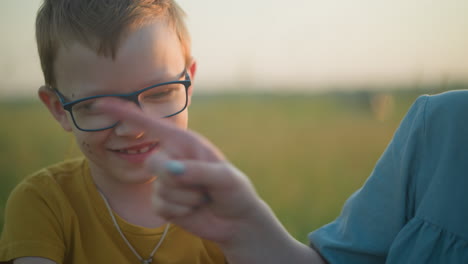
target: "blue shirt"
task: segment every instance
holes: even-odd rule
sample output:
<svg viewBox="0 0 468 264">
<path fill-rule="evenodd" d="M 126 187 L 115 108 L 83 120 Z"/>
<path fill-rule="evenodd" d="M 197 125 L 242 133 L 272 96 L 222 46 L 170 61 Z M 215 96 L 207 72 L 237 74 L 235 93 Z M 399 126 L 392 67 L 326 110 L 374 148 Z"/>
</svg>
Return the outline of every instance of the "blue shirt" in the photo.
<svg viewBox="0 0 468 264">
<path fill-rule="evenodd" d="M 345 204 L 339 217 L 331 223 L 309 234 L 310 243 L 329 263 L 338 264 L 344 263 L 348 264 L 385 263 L 393 264 L 418 263 L 448 263 L 452 264 L 468 263 L 468 91 L 451 91 L 439 95 L 419 97 L 410 109 L 364 186 L 351 196 Z"/>
</svg>

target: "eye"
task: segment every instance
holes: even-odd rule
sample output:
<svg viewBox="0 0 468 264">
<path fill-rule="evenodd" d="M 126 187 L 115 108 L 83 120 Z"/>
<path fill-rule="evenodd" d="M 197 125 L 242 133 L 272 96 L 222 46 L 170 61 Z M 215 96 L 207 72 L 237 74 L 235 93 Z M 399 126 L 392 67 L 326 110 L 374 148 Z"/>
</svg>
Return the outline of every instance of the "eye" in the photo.
<svg viewBox="0 0 468 264">
<path fill-rule="evenodd" d="M 83 111 L 84 110 L 89 111 L 93 109 L 94 103 L 94 102 L 85 101 L 76 105 L 75 106 L 75 110 Z"/>
<path fill-rule="evenodd" d="M 76 104 L 76 105 L 73 106 L 73 111 L 75 112 L 86 113 L 86 114 L 90 113 L 94 113 L 97 111 L 95 105 L 96 107 L 96 101 L 97 103 L 98 99 L 89 99 L 91 100 L 86 100 Z"/>
<path fill-rule="evenodd" d="M 169 100 L 172 99 L 177 93 L 179 89 L 180 91 L 179 85 L 166 85 L 162 86 L 156 87 L 155 88 L 145 91 L 141 96 L 141 100 L 152 101 L 156 102 Z"/>
<path fill-rule="evenodd" d="M 165 89 L 161 91 L 154 91 L 149 93 L 145 95 L 145 98 L 152 99 L 157 99 L 166 97 L 170 95 L 175 90 L 168 88 Z"/>
</svg>

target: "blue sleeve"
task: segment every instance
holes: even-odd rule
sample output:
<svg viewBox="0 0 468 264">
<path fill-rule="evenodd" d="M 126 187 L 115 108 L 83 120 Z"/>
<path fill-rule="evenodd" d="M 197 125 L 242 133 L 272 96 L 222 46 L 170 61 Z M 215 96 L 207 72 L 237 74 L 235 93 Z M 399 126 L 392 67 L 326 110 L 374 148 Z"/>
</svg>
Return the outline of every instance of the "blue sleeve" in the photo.
<svg viewBox="0 0 468 264">
<path fill-rule="evenodd" d="M 385 263 L 386 257 L 393 240 L 414 212 L 414 202 L 412 196 L 413 175 L 420 165 L 424 154 L 425 110 L 428 96 L 421 96 L 415 102 L 410 109 L 397 130 L 392 140 L 372 171 L 371 175 L 363 186 L 347 200 L 339 217 L 331 223 L 309 234 L 310 243 L 329 263 L 336 264 L 347 263 L 345 264 Z"/>
</svg>

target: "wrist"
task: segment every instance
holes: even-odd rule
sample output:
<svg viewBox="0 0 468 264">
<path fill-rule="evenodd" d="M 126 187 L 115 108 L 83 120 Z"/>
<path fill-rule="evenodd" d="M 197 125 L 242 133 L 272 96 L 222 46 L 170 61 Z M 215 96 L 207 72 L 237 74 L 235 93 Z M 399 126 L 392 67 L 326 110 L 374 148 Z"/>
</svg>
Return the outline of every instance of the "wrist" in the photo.
<svg viewBox="0 0 468 264">
<path fill-rule="evenodd" d="M 264 232 L 268 232 L 268 228 L 265 228 L 265 222 L 274 218 L 270 208 L 262 199 L 258 199 L 256 205 L 251 207 L 253 208 L 247 212 L 231 226 L 232 230 L 232 234 L 227 240 L 223 241 L 217 242 L 221 249 L 226 252 L 235 251 L 247 247 L 245 245 L 254 246 L 257 240 L 262 240 L 262 236 Z"/>
<path fill-rule="evenodd" d="M 282 250 L 281 246 L 285 241 L 285 237 L 290 236 L 279 222 L 268 205 L 262 200 L 258 199 L 255 208 L 247 214 L 233 226 L 232 235 L 229 240 L 224 241 L 218 244 L 225 255 L 229 263 L 233 264 L 270 263 L 274 263 L 269 261 L 271 252 Z"/>
<path fill-rule="evenodd" d="M 321 264 L 325 263 L 318 253 L 313 249 L 299 242 L 291 236 L 278 220 L 271 209 L 263 200 L 259 200 L 256 210 L 253 210 L 251 214 L 245 217 L 242 222 L 238 222 L 234 228 L 232 237 L 228 240 L 218 244 L 225 255 L 229 263 L 234 264 L 240 263 L 244 264 L 263 263 L 268 263 L 272 264 L 279 263 L 295 263 L 300 264 L 304 263 Z"/>
</svg>

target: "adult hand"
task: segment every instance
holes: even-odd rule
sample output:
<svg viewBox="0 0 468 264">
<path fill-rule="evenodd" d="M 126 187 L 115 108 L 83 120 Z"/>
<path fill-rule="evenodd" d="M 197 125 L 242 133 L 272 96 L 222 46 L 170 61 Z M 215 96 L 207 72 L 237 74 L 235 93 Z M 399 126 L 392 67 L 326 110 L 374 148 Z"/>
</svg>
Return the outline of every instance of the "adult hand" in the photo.
<svg viewBox="0 0 468 264">
<path fill-rule="evenodd" d="M 198 236 L 220 243 L 233 240 L 244 222 L 249 222 L 251 217 L 255 217 L 259 207 L 263 204 L 246 176 L 225 159 L 224 155 L 212 144 L 202 136 L 194 132 L 181 129 L 162 119 L 153 119 L 134 104 L 116 99 L 109 99 L 106 104 L 101 104 L 102 108 L 115 116 L 120 120 L 125 120 L 143 128 L 154 137 L 159 140 L 160 150 L 151 156 L 146 162 L 149 171 L 159 177 L 153 182 L 154 186 L 153 200 L 154 210 L 156 214 Z M 170 168 L 183 171 L 170 172 Z"/>
<path fill-rule="evenodd" d="M 247 177 L 226 160 L 224 156 L 216 147 L 203 137 L 194 132 L 180 129 L 161 119 L 154 119 L 144 113 L 135 104 L 116 99 L 100 105 L 121 120 L 141 126 L 159 140 L 161 150 L 145 161 L 149 171 L 160 177 L 154 182 L 153 204 L 155 213 L 200 237 L 214 241 L 220 246 L 229 262 L 233 264 L 238 263 L 246 264 L 255 263 L 293 263 L 297 264 L 308 263 L 324 263 L 320 256 L 312 249 L 296 240 L 284 229 L 268 206 L 259 198 Z"/>
</svg>

